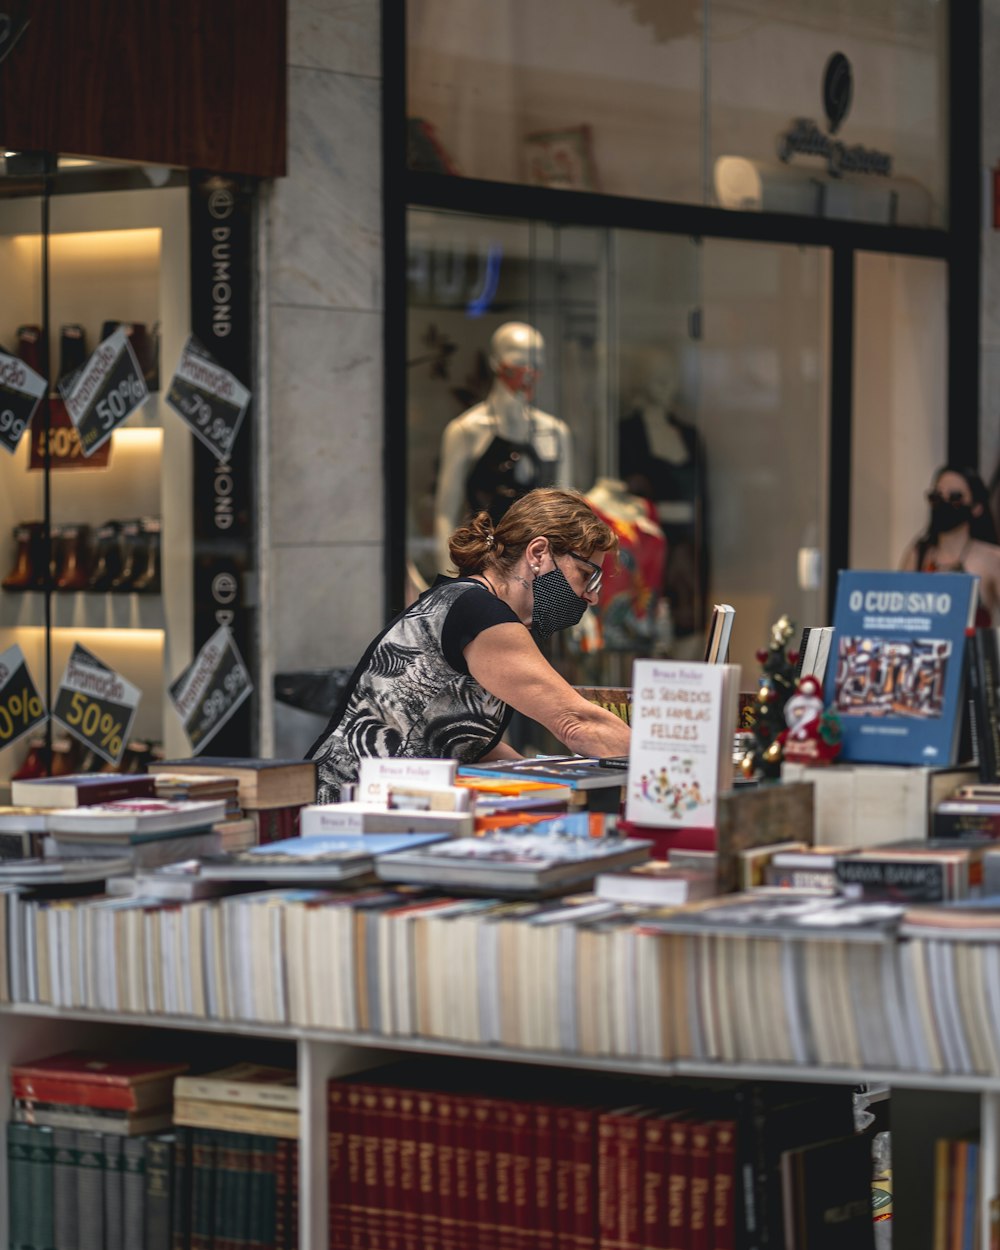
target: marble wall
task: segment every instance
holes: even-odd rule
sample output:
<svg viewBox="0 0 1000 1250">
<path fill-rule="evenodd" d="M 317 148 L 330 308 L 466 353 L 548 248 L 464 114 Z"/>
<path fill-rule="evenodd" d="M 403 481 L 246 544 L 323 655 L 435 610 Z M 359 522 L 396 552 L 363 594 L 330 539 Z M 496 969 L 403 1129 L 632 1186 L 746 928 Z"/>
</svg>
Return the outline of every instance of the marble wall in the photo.
<svg viewBox="0 0 1000 1250">
<path fill-rule="evenodd" d="M 260 215 L 262 441 L 261 474 L 261 749 L 265 754 L 298 755 L 307 748 L 321 721 L 272 701 L 274 672 L 354 665 L 383 616 L 382 323 L 380 44 L 379 0 L 289 0 L 289 71 L 288 174 L 266 189 Z"/>
</svg>

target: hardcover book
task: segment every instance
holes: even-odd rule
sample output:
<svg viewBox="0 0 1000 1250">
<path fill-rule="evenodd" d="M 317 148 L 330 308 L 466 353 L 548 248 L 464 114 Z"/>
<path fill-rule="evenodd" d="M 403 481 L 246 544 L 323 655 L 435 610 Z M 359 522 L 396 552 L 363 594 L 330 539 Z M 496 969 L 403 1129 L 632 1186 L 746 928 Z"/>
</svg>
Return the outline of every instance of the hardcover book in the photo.
<svg viewBox="0 0 1000 1250">
<path fill-rule="evenodd" d="M 83 1052 L 65 1052 L 29 1063 L 12 1065 L 10 1069 L 11 1093 L 15 1098 L 120 1110 L 136 1110 L 168 1103 L 173 1078 L 187 1070 L 187 1063 L 111 1057 Z"/>
<path fill-rule="evenodd" d="M 206 775 L 234 778 L 239 782 L 239 800 L 242 807 L 265 808 L 312 803 L 316 796 L 316 779 L 315 764 L 310 761 L 297 760 L 198 756 L 194 758 L 162 761 L 149 765 L 148 772 L 154 778 L 160 774 L 197 777 Z"/>
<path fill-rule="evenodd" d="M 634 663 L 632 729 L 625 818 L 642 826 L 701 827 L 715 825 L 720 791 L 732 789 L 732 737 L 735 730 L 740 668 L 732 665 L 641 660 Z"/>
<path fill-rule="evenodd" d="M 956 762 L 965 708 L 964 686 L 964 651 L 967 629 L 971 627 L 977 602 L 978 579 L 965 574 L 877 572 L 843 570 L 839 575 L 834 617 L 835 643 L 827 674 L 826 701 L 834 707 L 843 725 L 843 759 L 879 763 L 947 765 Z"/>
<path fill-rule="evenodd" d="M 153 778 L 141 775 L 96 773 L 25 779 L 13 779 L 11 783 L 11 802 L 16 806 L 55 808 L 72 808 L 95 804 L 103 804 L 115 800 L 153 796 L 155 792 Z"/>
</svg>

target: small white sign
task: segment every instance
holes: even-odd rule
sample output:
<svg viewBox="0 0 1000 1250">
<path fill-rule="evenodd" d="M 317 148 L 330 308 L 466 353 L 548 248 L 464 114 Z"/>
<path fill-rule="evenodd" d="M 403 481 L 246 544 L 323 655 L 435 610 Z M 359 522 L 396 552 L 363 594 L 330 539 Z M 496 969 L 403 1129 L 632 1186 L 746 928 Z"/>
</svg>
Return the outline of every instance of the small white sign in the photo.
<svg viewBox="0 0 1000 1250">
<path fill-rule="evenodd" d="M 453 760 L 402 758 L 361 758 L 356 798 L 360 802 L 387 804 L 389 787 L 405 784 L 427 787 L 448 787 L 453 784 L 458 762 Z"/>
</svg>

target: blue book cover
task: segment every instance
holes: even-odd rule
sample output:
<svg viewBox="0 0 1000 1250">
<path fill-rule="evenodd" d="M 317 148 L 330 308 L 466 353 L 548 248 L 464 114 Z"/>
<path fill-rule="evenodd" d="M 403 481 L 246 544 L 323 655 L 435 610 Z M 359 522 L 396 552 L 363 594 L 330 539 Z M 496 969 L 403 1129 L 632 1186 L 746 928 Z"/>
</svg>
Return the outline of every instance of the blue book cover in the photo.
<svg viewBox="0 0 1000 1250">
<path fill-rule="evenodd" d="M 862 762 L 938 766 L 955 764 L 964 710 L 963 663 L 966 630 L 973 624 L 979 579 L 966 574 L 841 571 L 839 575 L 834 616 L 833 654 L 827 669 L 826 701 L 839 715 L 843 728 L 843 760 Z"/>
</svg>

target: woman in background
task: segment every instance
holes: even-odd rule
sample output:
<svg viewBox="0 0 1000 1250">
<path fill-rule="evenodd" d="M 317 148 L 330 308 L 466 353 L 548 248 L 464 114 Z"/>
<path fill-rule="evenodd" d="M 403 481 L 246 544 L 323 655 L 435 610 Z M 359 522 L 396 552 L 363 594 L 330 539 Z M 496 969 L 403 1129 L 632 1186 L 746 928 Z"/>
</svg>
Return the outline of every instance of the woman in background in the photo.
<svg viewBox="0 0 1000 1250">
<path fill-rule="evenodd" d="M 988 504 L 988 492 L 979 474 L 973 469 L 945 466 L 937 471 L 927 495 L 930 511 L 927 528 L 905 553 L 900 568 L 907 571 L 946 572 L 965 572 L 979 577 L 979 610 L 976 625 L 989 625 L 1000 621 L 1000 548 Z"/>
</svg>

